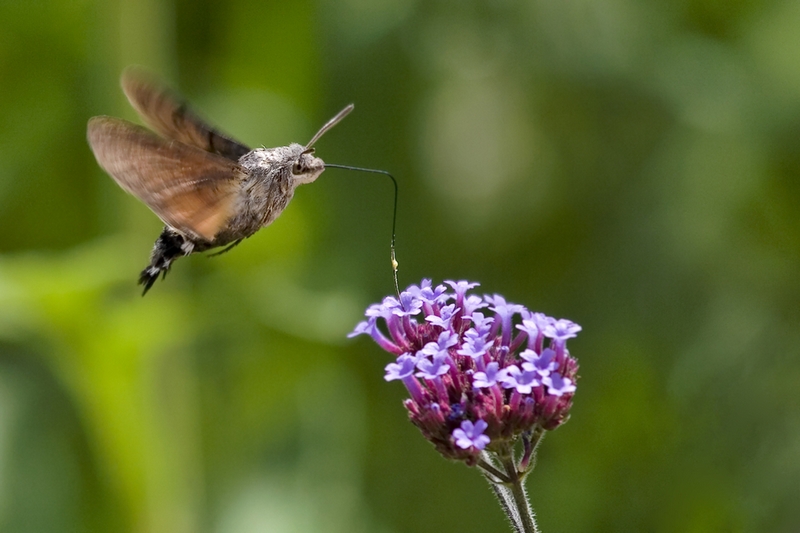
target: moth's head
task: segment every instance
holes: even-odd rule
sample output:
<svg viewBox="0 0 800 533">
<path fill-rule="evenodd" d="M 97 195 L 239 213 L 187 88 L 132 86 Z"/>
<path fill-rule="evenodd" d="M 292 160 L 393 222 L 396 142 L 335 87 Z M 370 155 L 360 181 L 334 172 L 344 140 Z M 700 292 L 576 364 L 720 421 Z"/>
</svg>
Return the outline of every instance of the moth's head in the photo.
<svg viewBox="0 0 800 533">
<path fill-rule="evenodd" d="M 323 160 L 313 155 L 315 149 L 304 147 L 298 144 L 291 144 L 290 148 L 294 154 L 292 159 L 291 170 L 295 186 L 310 183 L 316 180 L 326 167 Z"/>
<path fill-rule="evenodd" d="M 293 153 L 293 163 L 291 168 L 294 179 L 294 186 L 314 182 L 324 170 L 325 166 L 323 161 L 319 158 L 313 156 L 314 150 L 313 145 L 320 137 L 352 111 L 354 104 L 350 104 L 341 111 L 324 125 L 320 129 L 304 147 L 293 143 L 290 147 Z"/>
</svg>

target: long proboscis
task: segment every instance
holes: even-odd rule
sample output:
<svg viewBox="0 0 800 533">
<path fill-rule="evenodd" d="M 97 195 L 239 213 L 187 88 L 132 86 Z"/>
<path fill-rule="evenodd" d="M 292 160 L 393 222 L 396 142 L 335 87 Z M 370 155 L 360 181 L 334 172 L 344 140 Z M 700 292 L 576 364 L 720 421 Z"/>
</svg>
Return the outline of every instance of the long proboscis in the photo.
<svg viewBox="0 0 800 533">
<path fill-rule="evenodd" d="M 334 168 L 387 175 L 391 180 L 394 186 L 394 199 L 392 223 L 392 230 L 390 248 L 393 279 L 395 291 L 399 299 L 400 295 L 398 279 L 398 263 L 396 259 L 396 250 L 395 246 L 396 236 L 396 225 L 398 202 L 398 185 L 396 180 L 393 175 L 386 171 L 375 169 L 371 169 L 344 165 L 330 164 L 325 163 L 325 168 Z M 352 105 L 346 108 L 327 124 L 323 128 L 332 126 L 352 109 Z"/>
</svg>

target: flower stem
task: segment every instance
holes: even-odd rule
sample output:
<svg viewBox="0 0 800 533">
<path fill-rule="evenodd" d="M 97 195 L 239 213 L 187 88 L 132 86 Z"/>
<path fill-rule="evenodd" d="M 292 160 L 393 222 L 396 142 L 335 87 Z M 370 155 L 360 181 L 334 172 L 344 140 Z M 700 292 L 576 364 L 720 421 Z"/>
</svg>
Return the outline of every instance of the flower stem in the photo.
<svg viewBox="0 0 800 533">
<path fill-rule="evenodd" d="M 533 511 L 528 500 L 524 485 L 524 479 L 520 476 L 516 476 L 510 484 L 510 490 L 516 510 L 516 512 L 519 516 L 522 527 L 521 531 L 525 533 L 540 533 L 535 520 Z"/>
<path fill-rule="evenodd" d="M 497 466 L 499 470 L 504 471 L 502 478 L 507 480 L 499 483 L 487 475 L 485 476 L 489 482 L 516 533 L 540 533 L 535 521 L 534 513 L 530 505 L 524 485 L 524 480 L 528 472 L 520 472 L 516 466 L 512 450 L 509 450 L 499 456 L 484 452 L 482 459 L 488 464 Z"/>
<path fill-rule="evenodd" d="M 484 475 L 491 484 L 495 484 L 506 483 L 510 481 L 505 475 L 505 474 L 496 468 L 491 462 L 484 459 L 483 457 L 478 460 L 477 466 L 482 470 Z"/>
<path fill-rule="evenodd" d="M 522 533 L 524 530 L 519 516 L 515 509 L 513 498 L 509 490 L 505 485 L 492 482 L 489 478 L 490 486 L 497 497 L 502 509 L 511 523 L 515 532 L 516 533 Z"/>
<path fill-rule="evenodd" d="M 541 427 L 537 427 L 533 431 L 522 436 L 523 448 L 523 454 L 522 458 L 519 462 L 519 470 L 524 481 L 525 477 L 532 471 L 535 466 L 536 460 L 536 451 L 544 435 L 544 431 Z"/>
</svg>

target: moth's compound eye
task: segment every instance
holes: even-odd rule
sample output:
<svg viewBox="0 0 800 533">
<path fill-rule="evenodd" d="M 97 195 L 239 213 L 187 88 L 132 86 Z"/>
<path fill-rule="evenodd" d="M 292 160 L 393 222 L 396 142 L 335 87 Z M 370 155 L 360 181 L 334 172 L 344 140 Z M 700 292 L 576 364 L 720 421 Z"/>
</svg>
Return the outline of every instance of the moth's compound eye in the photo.
<svg viewBox="0 0 800 533">
<path fill-rule="evenodd" d="M 299 161 L 298 161 L 293 164 L 292 169 L 293 174 L 301 174 L 303 173 L 305 169 L 303 164 Z"/>
</svg>

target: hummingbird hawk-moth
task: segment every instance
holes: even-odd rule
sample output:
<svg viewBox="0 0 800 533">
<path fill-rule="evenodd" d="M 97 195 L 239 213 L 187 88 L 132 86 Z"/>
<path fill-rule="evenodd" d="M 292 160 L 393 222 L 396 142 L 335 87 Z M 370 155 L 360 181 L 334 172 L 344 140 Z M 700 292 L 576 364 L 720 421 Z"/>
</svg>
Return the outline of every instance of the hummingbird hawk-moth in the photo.
<svg viewBox="0 0 800 533">
<path fill-rule="evenodd" d="M 207 124 L 176 93 L 141 70 L 130 68 L 124 71 L 121 82 L 124 93 L 141 118 L 154 132 L 122 119 L 106 116 L 92 117 L 88 123 L 88 141 L 100 166 L 126 191 L 145 203 L 166 225 L 152 248 L 149 265 L 140 273 L 139 284 L 144 286 L 143 294 L 147 293 L 159 276 L 165 277 L 173 262 L 179 257 L 224 246 L 223 253 L 275 220 L 290 202 L 297 186 L 315 181 L 325 169 L 325 163 L 314 155 L 313 143 L 354 109 L 351 103 L 324 125 L 305 146 L 295 143 L 280 147 L 251 149 Z"/>
</svg>

